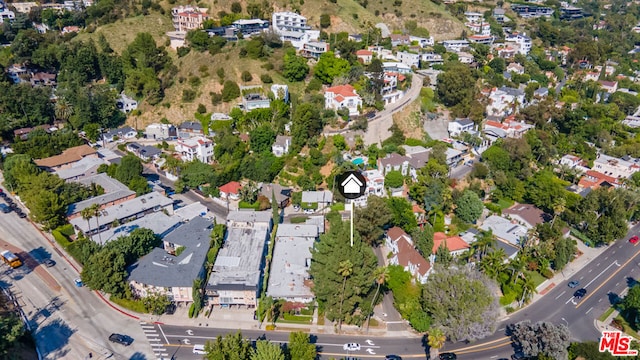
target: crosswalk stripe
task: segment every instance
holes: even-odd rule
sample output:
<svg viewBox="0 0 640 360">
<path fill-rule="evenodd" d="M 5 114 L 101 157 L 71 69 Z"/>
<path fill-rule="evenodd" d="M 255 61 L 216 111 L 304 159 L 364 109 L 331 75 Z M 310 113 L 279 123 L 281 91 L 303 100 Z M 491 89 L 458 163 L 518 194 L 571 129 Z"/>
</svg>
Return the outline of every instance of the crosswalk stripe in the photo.
<svg viewBox="0 0 640 360">
<path fill-rule="evenodd" d="M 155 327 L 156 326 L 148 325 L 142 325 L 141 327 L 144 329 L 150 329 L 148 328 L 154 329 Z"/>
<path fill-rule="evenodd" d="M 162 347 L 165 345 L 161 343 L 151 343 L 153 344 L 149 344 L 153 347 Z"/>
<path fill-rule="evenodd" d="M 148 333 L 155 333 L 158 332 L 154 329 L 143 329 L 143 332 Z"/>
<path fill-rule="evenodd" d="M 161 341 L 160 338 L 148 338 L 149 341 L 159 342 Z"/>
</svg>

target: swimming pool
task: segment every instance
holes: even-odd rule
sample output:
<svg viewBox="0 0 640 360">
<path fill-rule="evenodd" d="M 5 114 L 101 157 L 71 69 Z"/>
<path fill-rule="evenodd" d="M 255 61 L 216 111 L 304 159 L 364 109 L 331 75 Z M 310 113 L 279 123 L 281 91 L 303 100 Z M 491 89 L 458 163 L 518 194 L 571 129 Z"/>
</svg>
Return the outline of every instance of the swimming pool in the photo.
<svg viewBox="0 0 640 360">
<path fill-rule="evenodd" d="M 364 159 L 360 157 L 353 159 L 352 162 L 354 165 L 360 165 L 364 163 Z"/>
</svg>

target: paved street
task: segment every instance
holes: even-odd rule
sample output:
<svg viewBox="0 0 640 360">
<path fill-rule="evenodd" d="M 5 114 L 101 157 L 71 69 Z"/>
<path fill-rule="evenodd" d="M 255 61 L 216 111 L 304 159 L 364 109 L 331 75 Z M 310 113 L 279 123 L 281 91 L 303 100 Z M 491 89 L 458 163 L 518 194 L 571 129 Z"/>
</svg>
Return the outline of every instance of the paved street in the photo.
<svg viewBox="0 0 640 360">
<path fill-rule="evenodd" d="M 16 251 L 25 261 L 25 265 L 13 270 L 5 265 L 0 265 L 0 282 L 11 290 L 18 299 L 33 329 L 37 345 L 44 359 L 83 359 L 90 353 L 98 359 L 113 353 L 115 359 L 151 359 L 151 349 L 137 320 L 125 316 L 108 307 L 96 294 L 85 287 L 77 288 L 72 280 L 80 276 L 73 267 L 30 222 L 19 218 L 13 213 L 0 214 L 0 248 Z M 124 333 L 134 338 L 133 345 L 127 347 L 110 343 L 107 337 L 114 332 Z M 45 259 L 53 259 L 56 263 L 55 267 L 47 268 L 39 263 Z"/>
</svg>

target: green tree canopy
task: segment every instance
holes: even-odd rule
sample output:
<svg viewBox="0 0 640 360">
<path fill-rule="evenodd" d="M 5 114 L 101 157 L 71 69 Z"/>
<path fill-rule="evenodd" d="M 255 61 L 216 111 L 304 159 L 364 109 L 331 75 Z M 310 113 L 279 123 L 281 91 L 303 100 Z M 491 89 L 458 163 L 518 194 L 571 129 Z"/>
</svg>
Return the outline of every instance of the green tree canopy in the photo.
<svg viewBox="0 0 640 360">
<path fill-rule="evenodd" d="M 377 196 L 369 196 L 367 199 L 367 206 L 364 208 L 356 208 L 354 216 L 354 227 L 359 234 L 366 243 L 372 245 L 378 244 L 381 240 L 384 234 L 383 227 L 389 223 L 393 219 L 387 203 L 384 199 Z"/>
<path fill-rule="evenodd" d="M 350 247 L 350 236 L 349 225 L 340 221 L 333 221 L 329 231 L 325 234 L 321 235 L 320 240 L 312 251 L 312 262 L 309 271 L 314 280 L 313 290 L 318 301 L 322 303 L 325 309 L 327 318 L 332 321 L 343 321 L 348 323 L 361 325 L 366 318 L 358 309 L 363 306 L 368 306 L 367 297 L 372 296 L 375 289 L 374 282 L 371 281 L 373 272 L 377 264 L 376 258 L 371 248 L 361 240 L 359 234 L 354 233 L 354 246 Z M 350 272 L 346 274 L 339 272 L 340 264 L 350 263 Z M 343 296 L 335 296 L 342 293 Z"/>
<path fill-rule="evenodd" d="M 455 212 L 457 217 L 466 222 L 471 223 L 475 222 L 479 218 L 482 213 L 484 206 L 482 201 L 476 193 L 472 191 L 467 189 L 463 193 L 455 202 L 456 206 Z"/>
<path fill-rule="evenodd" d="M 336 58 L 333 52 L 329 51 L 321 55 L 314 69 L 314 76 L 321 80 L 324 84 L 331 84 L 335 78 L 341 75 L 348 73 L 351 67 L 348 61 L 344 59 L 340 58 Z"/>
<path fill-rule="evenodd" d="M 399 171 L 389 171 L 385 176 L 385 185 L 390 188 L 397 188 L 401 187 L 404 183 L 404 179 L 401 172 Z"/>
<path fill-rule="evenodd" d="M 569 345 L 570 335 L 569 330 L 564 324 L 558 325 L 548 322 L 538 322 L 533 324 L 527 320 L 514 324 L 509 325 L 507 330 L 510 334 L 513 341 L 521 347 L 523 352 L 526 356 L 532 356 L 545 355 L 553 359 L 568 359 L 567 349 Z"/>
<path fill-rule="evenodd" d="M 425 310 L 431 315 L 434 325 L 443 328 L 448 338 L 454 341 L 479 339 L 494 332 L 496 327 L 500 307 L 496 295 L 498 291 L 497 284 L 476 270 L 467 267 L 455 268 L 451 267 L 447 269 L 437 268 L 429 277 L 423 293 L 423 302 Z"/>
<path fill-rule="evenodd" d="M 210 360 L 245 360 L 250 359 L 253 351 L 250 341 L 243 339 L 241 332 L 239 331 L 234 334 L 228 334 L 224 336 L 219 336 L 213 341 L 207 341 L 205 345 L 205 353 L 206 351 L 205 359 Z"/>
<path fill-rule="evenodd" d="M 300 81 L 304 79 L 307 75 L 309 71 L 309 67 L 305 58 L 296 55 L 295 50 L 291 49 L 292 50 L 286 52 L 283 61 L 283 75 L 287 80 L 291 82 Z"/>
<path fill-rule="evenodd" d="M 291 332 L 289 335 L 288 350 L 289 360 L 315 360 L 317 356 L 316 346 L 310 342 L 310 338 L 309 334 L 302 332 Z"/>
</svg>

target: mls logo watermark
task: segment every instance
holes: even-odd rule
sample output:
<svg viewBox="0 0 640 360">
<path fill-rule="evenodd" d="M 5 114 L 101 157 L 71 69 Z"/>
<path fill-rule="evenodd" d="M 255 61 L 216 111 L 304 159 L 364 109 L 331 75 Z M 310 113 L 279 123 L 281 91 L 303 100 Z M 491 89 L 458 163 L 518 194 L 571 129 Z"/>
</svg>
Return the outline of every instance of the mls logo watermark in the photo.
<svg viewBox="0 0 640 360">
<path fill-rule="evenodd" d="M 639 351 L 635 350 L 631 350 L 630 345 L 633 337 L 623 335 L 621 331 L 603 331 L 602 336 L 600 340 L 599 347 L 599 351 L 602 352 L 608 351 L 614 356 L 637 356 Z"/>
</svg>

